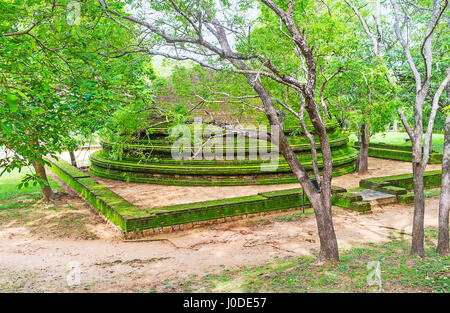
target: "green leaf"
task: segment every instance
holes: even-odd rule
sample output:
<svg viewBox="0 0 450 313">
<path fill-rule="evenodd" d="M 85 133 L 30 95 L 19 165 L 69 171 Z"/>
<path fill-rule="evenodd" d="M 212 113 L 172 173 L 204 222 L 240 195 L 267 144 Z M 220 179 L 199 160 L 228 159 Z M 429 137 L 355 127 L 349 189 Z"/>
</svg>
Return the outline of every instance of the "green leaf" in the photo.
<svg viewBox="0 0 450 313">
<path fill-rule="evenodd" d="M 18 99 L 16 95 L 14 94 L 7 94 L 6 99 L 6 103 L 8 104 L 11 111 L 12 112 L 16 112 L 18 109 Z"/>
</svg>

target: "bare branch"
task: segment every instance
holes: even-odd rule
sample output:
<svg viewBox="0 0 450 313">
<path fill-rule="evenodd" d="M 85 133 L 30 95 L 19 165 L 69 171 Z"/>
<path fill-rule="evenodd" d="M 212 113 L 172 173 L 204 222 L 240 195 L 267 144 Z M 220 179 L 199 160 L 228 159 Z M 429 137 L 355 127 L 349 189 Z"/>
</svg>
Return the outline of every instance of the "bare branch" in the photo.
<svg viewBox="0 0 450 313">
<path fill-rule="evenodd" d="M 394 12 L 394 28 L 397 38 L 401 44 L 403 48 L 406 57 L 409 65 L 414 76 L 416 85 L 416 90 L 419 91 L 422 87 L 421 78 L 419 73 L 413 60 L 409 46 L 409 45 L 404 39 L 401 32 L 400 27 L 400 23 L 399 8 L 397 2 L 393 0 L 391 0 L 391 2 Z"/>
<path fill-rule="evenodd" d="M 318 163 L 316 146 L 314 136 L 309 132 L 307 128 L 304 120 L 304 116 L 305 102 L 302 96 L 300 94 L 301 100 L 301 106 L 299 115 L 299 119 L 301 126 L 303 132 L 308 139 L 310 143 L 311 149 L 312 161 L 313 171 L 317 181 L 320 187 L 322 181 L 319 169 L 318 168 Z"/>
<path fill-rule="evenodd" d="M 431 111 L 427 129 L 424 139 L 423 157 L 423 161 L 422 166 L 424 170 L 428 162 L 431 142 L 431 138 L 433 129 L 434 122 L 439 105 L 439 100 L 445 88 L 450 81 L 450 66 L 447 70 L 447 74 L 445 78 L 441 83 L 433 98 Z"/>
<path fill-rule="evenodd" d="M 29 34 L 31 30 L 33 30 L 36 26 L 40 25 L 43 21 L 39 21 L 35 23 L 27 29 L 26 30 L 20 31 L 9 33 L 5 33 L 2 35 L 6 37 L 17 36 Z"/>
<path fill-rule="evenodd" d="M 377 8 L 376 18 L 375 18 L 377 26 L 378 33 L 379 33 L 378 37 L 370 31 L 366 21 L 363 17 L 358 9 L 348 0 L 344 0 L 347 4 L 355 13 L 360 21 L 365 33 L 369 36 L 373 43 L 375 55 L 378 57 L 380 56 L 380 43 L 381 39 L 380 35 L 381 33 L 379 23 L 379 11 Z M 379 0 L 376 5 L 379 6 Z"/>
<path fill-rule="evenodd" d="M 448 4 L 448 0 L 446 0 L 442 10 L 440 8 L 440 0 L 433 0 L 433 9 L 429 23 L 427 29 L 427 33 L 422 44 L 421 49 L 421 55 L 424 60 L 425 68 L 425 79 L 428 80 L 431 78 L 432 51 L 431 49 L 432 37 L 434 30 L 437 25 L 442 14 L 445 10 Z"/>
<path fill-rule="evenodd" d="M 320 98 L 323 111 L 323 119 L 322 121 L 325 125 L 326 121 L 327 111 L 327 107 L 324 100 L 324 93 L 325 85 L 332 79 L 341 72 L 344 68 L 342 67 L 340 67 L 329 77 L 325 79 L 321 86 L 320 91 Z"/>
<path fill-rule="evenodd" d="M 415 137 L 412 131 L 411 127 L 408 122 L 404 113 L 402 109 L 399 108 L 398 111 L 399 115 L 401 119 L 402 123 L 404 126 L 412 142 L 413 141 L 414 143 Z"/>
</svg>

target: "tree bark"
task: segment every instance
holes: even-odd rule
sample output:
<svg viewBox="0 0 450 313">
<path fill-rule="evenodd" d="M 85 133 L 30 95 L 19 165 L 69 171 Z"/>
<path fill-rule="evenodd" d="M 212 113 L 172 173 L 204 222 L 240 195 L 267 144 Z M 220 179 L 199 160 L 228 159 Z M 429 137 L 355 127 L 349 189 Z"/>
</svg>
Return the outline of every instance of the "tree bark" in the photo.
<svg viewBox="0 0 450 313">
<path fill-rule="evenodd" d="M 446 118 L 444 136 L 444 145 L 442 165 L 442 176 L 441 189 L 438 224 L 438 235 L 437 254 L 446 255 L 449 253 L 449 232 L 448 228 L 449 224 L 450 196 L 450 112 L 448 112 Z M 446 93 L 447 101 L 446 106 L 450 106 L 450 82 L 448 82 L 446 86 Z M 450 30 L 450 17 L 447 17 L 448 23 L 448 27 Z"/>
<path fill-rule="evenodd" d="M 46 201 L 50 200 L 53 195 L 53 192 L 50 186 L 46 173 L 45 168 L 41 162 L 36 161 L 32 164 L 35 170 L 35 171 L 45 183 L 45 185 L 41 185 L 41 190 L 43 195 L 43 199 Z"/>
<path fill-rule="evenodd" d="M 412 235 L 411 254 L 421 256 L 425 255 L 424 244 L 424 219 L 425 205 L 424 188 L 423 175 L 424 171 L 421 163 L 413 162 L 413 170 L 414 192 L 415 200 Z"/>
<path fill-rule="evenodd" d="M 445 137 L 443 157 L 442 166 L 442 174 L 441 193 L 440 197 L 438 227 L 439 228 L 438 235 L 437 253 L 444 255 L 449 254 L 449 220 L 450 198 L 450 114 L 448 114 L 446 118 L 445 129 Z M 447 96 L 450 100 L 450 89 L 448 84 L 447 87 Z"/>
<path fill-rule="evenodd" d="M 357 169 L 356 169 L 359 174 L 364 174 L 368 172 L 368 158 L 369 142 L 369 138 L 367 126 L 366 124 L 362 124 L 360 128 L 360 138 L 361 136 L 360 148 L 359 157 L 358 155 Z"/>
<path fill-rule="evenodd" d="M 323 165 L 323 176 L 321 180 L 321 191 L 319 194 L 319 201 L 315 201 L 309 199 L 314 208 L 319 234 L 321 246 L 320 259 L 335 261 L 339 260 L 338 247 L 337 240 L 332 219 L 332 204 L 331 200 L 332 196 L 331 191 L 332 172 L 333 170 L 331 152 L 331 148 L 326 131 L 326 124 L 321 122 L 317 104 L 312 91 L 307 93 L 306 106 L 311 121 L 315 128 L 315 132 L 318 136 L 321 144 L 321 148 Z"/>
<path fill-rule="evenodd" d="M 320 187 L 321 183 L 321 177 L 320 172 L 318 166 L 317 152 L 315 143 L 315 139 L 313 135 L 308 131 L 306 124 L 304 120 L 304 113 L 305 101 L 303 97 L 302 97 L 301 101 L 302 101 L 300 112 L 298 116 L 301 126 L 302 129 L 305 135 L 308 139 L 310 143 L 311 149 L 312 160 L 312 164 L 314 175 Z"/>
<path fill-rule="evenodd" d="M 288 142 L 283 132 L 279 131 L 279 148 L 281 153 L 285 158 L 291 169 L 303 188 L 314 210 L 317 223 L 320 245 L 319 261 L 339 261 L 338 246 L 332 219 L 331 186 L 332 167 L 331 150 L 326 132 L 325 126 L 320 123 L 319 113 L 317 110 L 316 114 L 309 112 L 311 120 L 321 143 L 321 148 L 323 157 L 324 173 L 321 186 L 321 192 L 319 192 L 310 180 L 306 172 Z M 248 82 L 252 84 L 254 89 L 258 94 L 264 105 L 266 114 L 272 127 L 279 124 L 275 108 L 269 94 L 260 81 L 256 81 L 254 75 L 247 75 Z M 316 101 L 311 97 L 305 97 L 306 106 L 307 110 L 314 111 L 312 107 L 312 101 Z"/>
<path fill-rule="evenodd" d="M 76 158 L 74 152 L 75 151 L 69 150 L 69 153 L 71 161 L 72 166 L 77 167 L 78 167 L 77 165 Z"/>
<path fill-rule="evenodd" d="M 429 153 L 429 155 L 431 155 L 433 151 L 432 138 L 432 134 L 431 132 L 430 138 Z"/>
</svg>

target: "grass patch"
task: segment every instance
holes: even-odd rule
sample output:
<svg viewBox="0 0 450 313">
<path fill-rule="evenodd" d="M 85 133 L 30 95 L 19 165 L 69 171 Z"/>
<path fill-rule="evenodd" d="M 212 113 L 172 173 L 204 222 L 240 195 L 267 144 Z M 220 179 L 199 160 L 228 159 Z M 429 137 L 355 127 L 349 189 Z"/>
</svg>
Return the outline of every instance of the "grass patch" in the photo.
<svg viewBox="0 0 450 313">
<path fill-rule="evenodd" d="M 96 235 L 87 230 L 86 226 L 89 216 L 83 213 L 78 212 L 78 208 L 70 206 L 64 201 L 51 202 L 46 204 L 38 200 L 41 196 L 40 187 L 31 185 L 24 188 L 18 189 L 17 186 L 21 181 L 24 175 L 33 173 L 31 168 L 25 168 L 20 173 L 17 169 L 9 173 L 5 172 L 0 178 L 0 226 L 26 227 L 31 233 L 59 238 L 86 239 L 96 238 Z M 49 177 L 50 186 L 55 190 L 60 190 L 60 186 Z"/>
<path fill-rule="evenodd" d="M 436 197 L 440 195 L 440 188 L 436 188 L 438 189 L 425 190 L 424 193 L 425 197 L 428 198 Z"/>
<path fill-rule="evenodd" d="M 433 188 L 435 189 L 424 190 L 424 194 L 425 198 L 431 198 L 440 196 L 440 188 Z M 413 191 L 406 193 L 406 196 L 414 196 L 414 192 Z"/>
<path fill-rule="evenodd" d="M 378 133 L 374 135 L 370 138 L 370 143 L 381 143 L 395 145 L 407 146 L 411 146 L 411 141 L 405 142 L 404 139 L 408 137 L 407 133 L 403 132 L 389 132 L 387 133 Z M 433 151 L 443 154 L 444 138 L 444 134 L 432 134 L 432 145 Z M 353 134 L 349 137 L 352 142 L 357 141 L 357 135 Z"/>
<path fill-rule="evenodd" d="M 306 213 L 301 212 L 297 212 L 289 215 L 281 216 L 275 218 L 276 221 L 281 222 L 288 222 L 297 221 L 301 220 L 305 218 L 312 213 L 304 212 Z"/>
<path fill-rule="evenodd" d="M 435 255 L 435 248 L 437 233 L 435 228 L 428 228 L 425 233 L 426 237 L 425 243 L 428 255 L 424 258 L 409 255 L 410 243 L 410 238 L 391 237 L 387 243 L 375 244 L 371 243 L 340 252 L 340 261 L 334 264 L 314 265 L 314 257 L 287 257 L 274 262 L 252 267 L 246 267 L 236 270 L 225 270 L 218 274 L 210 274 L 179 282 L 174 281 L 170 285 L 170 291 L 178 291 L 191 292 L 195 291 L 208 292 L 340 292 L 379 292 L 379 285 L 368 285 L 368 277 L 373 277 L 373 268 L 368 267 L 369 262 L 380 262 L 382 285 L 382 292 L 450 292 L 450 257 Z M 167 291 L 167 284 L 160 286 L 162 291 Z"/>
<path fill-rule="evenodd" d="M 21 182 L 23 177 L 27 174 L 33 174 L 34 170 L 30 168 L 23 168 L 21 172 L 16 169 L 10 172 L 11 173 L 5 172 L 0 178 L 0 201 L 7 199 L 15 198 L 24 195 L 33 195 L 40 194 L 40 189 L 39 185 L 35 186 L 31 185 L 20 189 L 17 188 L 17 185 Z M 50 185 L 54 190 L 60 189 L 59 185 L 55 181 L 48 177 Z M 0 168 L 0 172 L 4 169 Z"/>
</svg>

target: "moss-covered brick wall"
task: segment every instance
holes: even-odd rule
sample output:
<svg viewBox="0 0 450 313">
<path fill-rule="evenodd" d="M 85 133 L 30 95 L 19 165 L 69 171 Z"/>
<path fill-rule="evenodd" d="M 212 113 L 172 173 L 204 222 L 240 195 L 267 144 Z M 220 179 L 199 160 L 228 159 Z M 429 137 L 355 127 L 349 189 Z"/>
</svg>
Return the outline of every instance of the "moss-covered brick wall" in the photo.
<svg viewBox="0 0 450 313">
<path fill-rule="evenodd" d="M 397 196 L 397 198 L 398 202 L 407 204 L 414 203 L 414 195 L 412 194 L 403 194 L 405 195 L 401 195 Z"/>
<path fill-rule="evenodd" d="M 92 178 L 86 173 L 79 170 L 62 160 L 49 159 L 49 168 L 82 197 L 95 208 L 101 212 L 105 217 L 115 225 L 120 227 L 124 232 L 128 231 L 127 224 L 127 218 L 147 215 L 141 210 L 130 203 L 104 186 L 100 184 Z"/>
<path fill-rule="evenodd" d="M 385 144 L 376 144 L 370 143 L 368 152 L 370 157 L 380 158 L 410 162 L 412 161 L 412 147 L 410 146 L 393 145 Z M 442 163 L 442 154 L 436 152 L 432 152 L 429 157 L 429 164 L 438 164 Z M 359 150 L 360 146 L 359 143 L 355 143 L 353 147 Z"/>
<path fill-rule="evenodd" d="M 65 161 L 51 159 L 49 168 L 82 197 L 114 224 L 118 226 L 125 232 L 139 233 L 147 229 L 156 228 L 203 221 L 220 219 L 228 217 L 296 208 L 311 206 L 306 195 L 303 202 L 302 190 L 299 188 L 261 193 L 257 195 L 191 203 L 145 209 L 138 208 L 96 181 L 84 172 L 73 167 Z M 334 204 L 355 210 L 363 211 L 369 209 L 368 203 L 363 203 L 356 195 L 348 194 L 344 188 L 332 187 Z"/>
<path fill-rule="evenodd" d="M 199 162 L 194 162 L 191 164 L 181 161 L 167 159 L 163 162 L 144 163 L 129 161 L 117 161 L 109 160 L 102 155 L 102 151 L 91 154 L 91 166 L 89 170 L 91 174 L 99 177 L 130 182 L 163 184 L 169 185 L 204 186 L 215 186 L 252 185 L 296 183 L 297 181 L 286 161 L 282 160 L 276 170 L 264 172 L 260 170 L 261 163 L 257 164 L 247 164 L 243 163 L 235 165 L 218 161 L 205 163 Z M 333 155 L 333 176 L 338 176 L 354 172 L 357 155 L 356 151 L 341 156 L 338 154 Z M 312 174 L 312 163 L 302 163 L 309 174 Z M 323 166 L 319 161 L 319 168 Z"/>
<path fill-rule="evenodd" d="M 239 160 L 235 157 L 222 160 L 174 160 L 171 155 L 172 145 L 176 139 L 168 136 L 168 130 L 164 128 L 149 129 L 149 133 L 144 136 L 135 138 L 131 141 L 123 145 L 115 142 L 102 142 L 103 150 L 95 153 L 90 156 L 91 165 L 89 170 L 91 174 L 99 177 L 130 182 L 193 186 L 228 186 L 295 183 L 297 181 L 285 159 L 281 156 L 276 164 L 270 163 L 261 156 L 258 151 L 261 144 L 270 148 L 272 144 L 265 141 L 244 139 L 245 143 L 242 147 L 230 143 L 223 139 L 223 153 L 229 157 L 228 151 L 233 152 L 233 157 L 244 152 L 244 160 Z M 333 169 L 333 176 L 343 175 L 354 171 L 358 152 L 348 144 L 348 139 L 335 122 L 331 122 L 326 125 L 328 137 L 332 151 Z M 310 142 L 299 128 L 284 129 L 288 140 L 297 157 L 309 174 L 313 174 Z M 319 139 L 315 136 L 319 170 L 323 168 L 322 158 Z M 250 158 L 249 151 L 258 152 Z M 250 142 L 255 142 L 256 146 L 250 145 Z M 310 124 L 309 127 L 313 133 L 313 128 Z M 271 171 L 266 170 L 271 166 Z"/>
<path fill-rule="evenodd" d="M 150 228 L 164 227 L 207 220 L 214 220 L 228 217 L 296 208 L 306 207 L 310 207 L 310 203 L 305 194 L 303 203 L 303 195 L 301 187 L 292 189 L 259 193 L 258 195 L 199 202 L 169 206 L 152 208 L 147 210 L 150 216 L 143 218 L 136 218 L 128 221 L 128 227 L 138 233 Z M 341 194 L 347 194 L 345 189 L 337 187 L 333 187 L 333 204 L 354 210 L 360 211 L 364 212 L 370 210 L 370 204 L 361 200 L 357 195 L 349 194 L 350 198 L 342 202 Z"/>
<path fill-rule="evenodd" d="M 365 201 L 362 200 L 362 196 L 360 195 L 355 194 L 346 192 L 342 192 L 340 193 L 334 193 L 332 196 L 332 203 L 337 206 L 350 209 L 362 212 L 367 212 L 371 210 L 371 207 L 369 202 Z"/>
<path fill-rule="evenodd" d="M 383 177 L 379 177 L 364 179 L 360 181 L 360 187 L 366 188 L 397 195 L 402 195 L 407 193 L 407 191 L 413 190 L 414 186 L 412 174 L 403 174 L 401 175 L 396 175 Z M 424 173 L 424 188 L 432 188 L 441 186 L 442 174 L 442 170 L 437 170 L 435 171 L 428 171 Z"/>
</svg>

